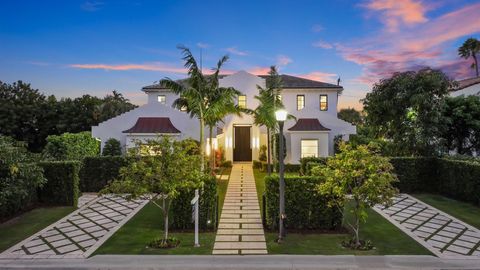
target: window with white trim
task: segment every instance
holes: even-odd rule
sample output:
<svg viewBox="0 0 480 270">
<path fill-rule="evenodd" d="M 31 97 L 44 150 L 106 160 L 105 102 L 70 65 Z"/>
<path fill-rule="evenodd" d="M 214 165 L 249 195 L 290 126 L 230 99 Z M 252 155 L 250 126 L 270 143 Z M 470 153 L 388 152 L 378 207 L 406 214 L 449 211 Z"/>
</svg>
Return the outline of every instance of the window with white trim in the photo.
<svg viewBox="0 0 480 270">
<path fill-rule="evenodd" d="M 297 110 L 302 110 L 305 106 L 305 96 L 303 95 L 297 95 Z"/>
<path fill-rule="evenodd" d="M 246 101 L 247 103 L 246 96 L 247 95 L 239 95 L 238 98 L 238 106 L 241 108 L 246 108 L 247 106 Z"/>
<path fill-rule="evenodd" d="M 328 109 L 328 95 L 320 95 L 320 111 L 327 111 Z"/>
<path fill-rule="evenodd" d="M 166 96 L 164 95 L 158 95 L 158 96 L 157 98 L 159 103 L 162 104 L 166 104 Z"/>
<path fill-rule="evenodd" d="M 301 158 L 308 157 L 318 157 L 318 140 L 314 139 L 302 139 L 301 142 Z"/>
</svg>

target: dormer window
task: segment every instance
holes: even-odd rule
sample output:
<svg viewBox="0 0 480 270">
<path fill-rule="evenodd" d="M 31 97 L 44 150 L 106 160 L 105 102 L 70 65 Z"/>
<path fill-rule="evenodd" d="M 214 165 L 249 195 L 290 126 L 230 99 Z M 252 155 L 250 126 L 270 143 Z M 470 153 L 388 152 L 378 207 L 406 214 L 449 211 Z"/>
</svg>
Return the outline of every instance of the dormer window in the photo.
<svg viewBox="0 0 480 270">
<path fill-rule="evenodd" d="M 238 106 L 241 108 L 245 108 L 247 107 L 246 100 L 246 95 L 239 95 L 238 98 Z"/>
<path fill-rule="evenodd" d="M 303 95 L 297 95 L 297 109 L 298 111 L 303 109 L 305 106 L 305 96 Z"/>
<path fill-rule="evenodd" d="M 328 109 L 328 96 L 326 95 L 320 95 L 320 111 L 327 111 Z"/>
<path fill-rule="evenodd" d="M 159 103 L 162 104 L 166 104 L 166 96 L 164 95 L 158 95 L 158 96 L 157 98 Z"/>
</svg>

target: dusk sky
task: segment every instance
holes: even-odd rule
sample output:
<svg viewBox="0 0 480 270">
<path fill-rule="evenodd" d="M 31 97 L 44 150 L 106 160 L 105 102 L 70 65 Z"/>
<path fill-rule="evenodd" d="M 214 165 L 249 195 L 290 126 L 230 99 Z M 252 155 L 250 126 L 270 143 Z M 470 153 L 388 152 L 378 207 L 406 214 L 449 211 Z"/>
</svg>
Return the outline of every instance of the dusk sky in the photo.
<svg viewBox="0 0 480 270">
<path fill-rule="evenodd" d="M 442 69 L 456 80 L 474 76 L 474 72 L 470 67 L 472 60 L 461 60 L 457 54 L 457 48 L 469 37 L 480 38 L 480 1 L 456 0 L 376 0 L 354 1 L 345 0 L 313 1 L 128 1 L 40 1 L 2 0 L 0 6 L 0 81 L 11 83 L 18 80 L 28 82 L 46 94 L 54 94 L 58 97 L 76 97 L 85 94 L 103 96 L 115 89 L 137 104 L 146 103 L 146 96 L 140 88 L 165 77 L 182 78 L 186 75 L 176 45 L 185 44 L 198 56 L 203 49 L 203 67 L 208 70 L 225 53 L 231 57 L 225 68 L 225 72 L 244 70 L 257 74 L 265 74 L 270 65 L 277 65 L 281 73 L 334 83 L 340 76 L 345 90 L 340 100 L 340 107 L 361 107 L 359 101 L 371 88 L 372 83 L 389 76 L 394 72 L 416 69 L 426 66 Z"/>
</svg>

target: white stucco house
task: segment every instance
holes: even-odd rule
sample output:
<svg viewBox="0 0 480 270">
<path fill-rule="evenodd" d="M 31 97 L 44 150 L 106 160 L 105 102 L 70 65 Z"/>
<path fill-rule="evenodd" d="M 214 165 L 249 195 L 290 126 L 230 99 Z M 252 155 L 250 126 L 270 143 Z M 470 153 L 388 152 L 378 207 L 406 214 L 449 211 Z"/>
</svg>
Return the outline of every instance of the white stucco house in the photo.
<svg viewBox="0 0 480 270">
<path fill-rule="evenodd" d="M 450 96 L 454 97 L 461 96 L 468 96 L 473 95 L 480 96 L 480 77 L 473 77 L 475 78 L 471 78 L 458 81 L 458 86 L 450 92 Z"/>
<path fill-rule="evenodd" d="M 297 119 L 285 121 L 285 132 L 287 153 L 285 163 L 298 164 L 301 157 L 312 156 L 325 156 L 332 155 L 334 147 L 333 141 L 336 135 L 343 135 L 346 141 L 350 134 L 356 134 L 356 127 L 344 121 L 337 118 L 337 106 L 339 93 L 343 90 L 342 86 L 286 75 L 281 75 L 283 83 L 283 90 L 281 97 L 287 111 Z M 172 104 L 178 96 L 169 90 L 157 84 L 143 87 L 142 91 L 148 96 L 147 104 L 92 127 L 92 135 L 100 140 L 103 148 L 105 142 L 110 138 L 114 138 L 120 141 L 126 149 L 134 146 L 132 141 L 140 139 L 152 138 L 160 134 L 172 136 L 179 139 L 191 138 L 199 140 L 199 121 L 195 118 L 190 118 L 188 114 L 180 110 L 172 108 Z M 244 114 L 240 116 L 232 115 L 225 118 L 215 131 L 213 143 L 215 147 L 223 147 L 226 159 L 234 162 L 239 161 L 250 161 L 258 159 L 261 145 L 265 145 L 267 140 L 266 128 L 253 125 L 253 116 Z M 257 86 L 265 87 L 266 76 L 258 76 L 242 71 L 233 74 L 221 76 L 220 85 L 226 87 L 233 87 L 242 92 L 237 101 L 239 105 L 252 109 L 256 109 L 258 103 L 254 96 L 259 94 Z"/>
</svg>

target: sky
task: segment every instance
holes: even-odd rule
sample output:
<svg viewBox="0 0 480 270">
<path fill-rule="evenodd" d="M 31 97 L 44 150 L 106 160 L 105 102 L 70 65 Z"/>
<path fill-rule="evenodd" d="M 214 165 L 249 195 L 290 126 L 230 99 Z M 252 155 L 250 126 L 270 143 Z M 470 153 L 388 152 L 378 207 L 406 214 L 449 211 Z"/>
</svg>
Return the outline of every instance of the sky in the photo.
<svg viewBox="0 0 480 270">
<path fill-rule="evenodd" d="M 353 107 L 361 110 L 361 100 L 376 81 L 398 72 L 419 69 L 428 66 L 442 70 L 456 80 L 475 76 L 470 66 L 473 60 L 458 58 L 457 48 L 469 37 L 480 38 L 480 0 L 373 0 L 351 1 L 347 0 L 237 1 L 150 1 L 142 0 L 122 1 L 68 0 L 16 1 L 2 0 L 0 6 L 0 81 L 11 83 L 21 79 L 47 95 L 53 94 L 58 97 L 76 97 L 87 94 L 103 97 L 113 90 L 119 91 L 134 103 L 142 105 L 147 99 L 141 88 L 164 78 L 184 78 L 185 74 L 178 45 L 188 46 L 198 59 L 202 51 L 202 65 L 207 72 L 226 53 L 230 58 L 224 68 L 225 74 L 243 70 L 256 74 L 266 74 L 270 65 L 276 65 L 281 73 L 332 83 L 339 78 L 345 90 L 340 98 L 339 108 Z"/>
</svg>

